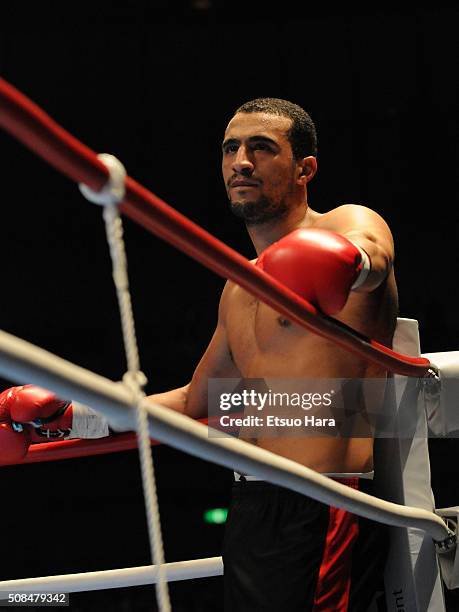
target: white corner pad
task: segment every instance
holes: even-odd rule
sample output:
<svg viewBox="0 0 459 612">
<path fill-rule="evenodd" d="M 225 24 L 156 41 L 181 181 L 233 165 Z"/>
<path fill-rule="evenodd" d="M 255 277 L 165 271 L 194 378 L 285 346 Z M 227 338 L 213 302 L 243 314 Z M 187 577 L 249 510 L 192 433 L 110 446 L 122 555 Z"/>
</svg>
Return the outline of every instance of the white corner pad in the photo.
<svg viewBox="0 0 459 612">
<path fill-rule="evenodd" d="M 426 386 L 424 392 L 424 399 L 429 429 L 436 435 L 440 436 L 444 436 L 453 432 L 459 432 L 459 351 L 451 351 L 447 352 L 429 353 L 421 355 L 430 361 L 437 371 L 439 378 Z"/>
</svg>

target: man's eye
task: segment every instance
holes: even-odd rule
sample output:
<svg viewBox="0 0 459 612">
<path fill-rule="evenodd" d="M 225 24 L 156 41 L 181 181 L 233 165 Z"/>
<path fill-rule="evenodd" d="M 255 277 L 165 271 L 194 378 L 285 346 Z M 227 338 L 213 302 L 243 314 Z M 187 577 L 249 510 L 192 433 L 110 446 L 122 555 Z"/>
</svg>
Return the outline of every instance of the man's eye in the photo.
<svg viewBox="0 0 459 612">
<path fill-rule="evenodd" d="M 271 150 L 268 144 L 264 143 L 255 143 L 253 146 L 253 150 L 258 150 L 269 151 Z"/>
<path fill-rule="evenodd" d="M 239 146 L 235 145 L 226 145 L 224 148 L 224 152 L 225 154 L 238 152 L 237 151 Z"/>
</svg>

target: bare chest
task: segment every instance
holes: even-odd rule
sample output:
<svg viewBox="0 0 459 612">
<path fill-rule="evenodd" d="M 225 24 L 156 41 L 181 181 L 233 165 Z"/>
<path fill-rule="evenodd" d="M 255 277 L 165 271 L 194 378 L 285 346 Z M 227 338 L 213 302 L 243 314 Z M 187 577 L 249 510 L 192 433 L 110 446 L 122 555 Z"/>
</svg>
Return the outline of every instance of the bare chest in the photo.
<svg viewBox="0 0 459 612">
<path fill-rule="evenodd" d="M 235 288 L 227 314 L 227 336 L 234 362 L 244 377 L 272 376 L 283 377 L 305 376 L 312 349 L 318 338 L 298 325 L 291 322 L 268 306 L 238 287 Z"/>
<path fill-rule="evenodd" d="M 271 376 L 281 378 L 299 378 L 350 377 L 363 376 L 364 365 L 361 359 L 340 348 L 336 344 L 321 337 L 290 321 L 239 287 L 235 285 L 228 305 L 226 321 L 228 342 L 235 363 L 243 377 L 250 378 Z M 390 344 L 389 332 L 394 316 L 393 309 L 388 307 L 388 300 L 360 294 L 351 296 L 338 319 L 357 330 L 384 343 Z"/>
</svg>

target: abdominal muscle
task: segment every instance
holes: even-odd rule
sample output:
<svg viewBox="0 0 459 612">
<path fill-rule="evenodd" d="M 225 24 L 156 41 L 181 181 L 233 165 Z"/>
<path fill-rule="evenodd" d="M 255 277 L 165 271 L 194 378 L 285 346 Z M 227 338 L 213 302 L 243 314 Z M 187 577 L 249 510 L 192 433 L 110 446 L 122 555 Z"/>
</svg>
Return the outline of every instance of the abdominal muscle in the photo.
<svg viewBox="0 0 459 612">
<path fill-rule="evenodd" d="M 318 438 L 311 439 L 297 438 L 284 438 L 282 439 L 273 439 L 247 440 L 259 447 L 291 460 L 295 461 L 320 473 L 361 473 L 373 471 L 373 438 L 356 438 L 340 439 Z"/>
<path fill-rule="evenodd" d="M 247 431 L 242 428 L 240 432 L 240 438 L 259 447 L 299 463 L 321 473 L 344 473 L 367 472 L 373 470 L 373 439 L 369 432 L 369 437 L 336 437 L 336 428 L 332 427 L 329 435 L 311 427 L 300 428 L 300 436 L 295 435 L 299 427 L 292 429 L 281 427 L 265 436 L 269 428 L 264 425 L 259 433 L 252 430 Z M 336 370 L 336 349 L 332 349 L 335 363 L 330 361 L 328 366 L 317 367 L 317 363 L 327 364 L 326 352 L 329 347 L 322 347 L 322 356 L 317 350 L 315 337 L 303 340 L 301 353 L 313 355 L 314 357 L 299 359 L 290 367 L 284 367 L 290 361 L 283 356 L 279 361 L 275 356 L 271 355 L 268 362 L 263 366 L 264 359 L 254 359 L 253 364 L 257 366 L 249 368 L 242 378 L 261 378 L 269 380 L 270 374 L 277 379 L 318 379 L 355 378 L 349 375 L 351 367 Z M 303 419 L 310 414 L 300 409 L 295 409 L 293 416 Z M 283 411 L 282 416 L 289 418 L 289 414 Z M 316 417 L 322 417 L 321 412 L 315 412 Z M 327 410 L 323 416 L 331 416 Z M 268 413 L 273 414 L 276 412 L 272 409 Z M 258 415 L 265 413 L 259 410 Z"/>
</svg>

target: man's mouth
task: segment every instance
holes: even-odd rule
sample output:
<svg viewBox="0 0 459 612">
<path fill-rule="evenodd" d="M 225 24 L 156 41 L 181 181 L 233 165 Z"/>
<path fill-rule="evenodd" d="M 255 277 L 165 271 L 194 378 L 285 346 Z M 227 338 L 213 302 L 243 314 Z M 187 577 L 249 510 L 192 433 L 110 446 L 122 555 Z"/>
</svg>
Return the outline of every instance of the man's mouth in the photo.
<svg viewBox="0 0 459 612">
<path fill-rule="evenodd" d="M 240 179 L 241 180 L 237 179 L 230 183 L 230 188 L 251 187 L 258 187 L 259 183 L 258 182 Z"/>
</svg>

